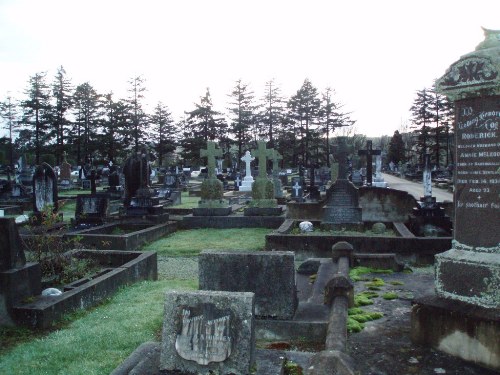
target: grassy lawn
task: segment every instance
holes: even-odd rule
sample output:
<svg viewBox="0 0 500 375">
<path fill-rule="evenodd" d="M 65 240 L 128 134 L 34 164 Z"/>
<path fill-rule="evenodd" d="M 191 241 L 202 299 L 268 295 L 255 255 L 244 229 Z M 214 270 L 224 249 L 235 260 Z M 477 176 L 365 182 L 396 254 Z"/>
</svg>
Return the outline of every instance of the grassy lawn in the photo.
<svg viewBox="0 0 500 375">
<path fill-rule="evenodd" d="M 141 282 L 121 289 L 116 295 L 97 307 L 71 314 L 53 330 L 42 332 L 34 332 L 21 328 L 10 328 L 0 327 L 0 374 L 62 374 L 66 375 L 79 374 L 108 374 L 143 342 L 160 339 L 163 316 L 164 295 L 167 290 L 198 289 L 198 280 L 193 278 L 185 280 L 176 279 Z M 221 249 L 258 250 L 264 247 L 266 234 L 271 232 L 271 229 L 250 228 L 248 229 L 205 229 L 181 231 L 147 245 L 143 250 L 153 249 L 159 251 L 159 258 L 167 256 L 195 256 L 203 249 Z"/>
<path fill-rule="evenodd" d="M 144 342 L 159 339 L 163 317 L 164 292 L 169 289 L 197 289 L 196 280 L 181 281 L 171 280 L 141 282 L 123 289 L 105 303 L 88 311 L 72 314 L 67 317 L 67 322 L 62 324 L 60 328 L 42 336 L 26 338 L 26 330 L 19 330 L 19 339 L 27 341 L 5 348 L 5 343 L 13 345 L 12 331 L 7 341 L 7 333 L 0 327 L 0 374 L 62 374 L 66 375 L 77 374 L 108 374 L 117 366 L 139 345 Z"/>
<path fill-rule="evenodd" d="M 173 208 L 194 208 L 198 207 L 198 202 L 199 202 L 201 198 L 199 197 L 190 197 L 187 192 L 183 192 L 181 196 L 181 201 L 182 203 L 178 205 L 170 206 Z"/>
<path fill-rule="evenodd" d="M 198 229 L 178 231 L 168 236 L 146 245 L 140 250 L 145 251 L 157 251 L 158 255 L 169 256 L 197 256 L 203 249 L 230 250 L 252 251 L 264 249 L 265 244 L 265 235 L 271 232 L 271 229 L 259 228 L 249 228 L 219 229 L 206 228 L 204 229 Z"/>
</svg>

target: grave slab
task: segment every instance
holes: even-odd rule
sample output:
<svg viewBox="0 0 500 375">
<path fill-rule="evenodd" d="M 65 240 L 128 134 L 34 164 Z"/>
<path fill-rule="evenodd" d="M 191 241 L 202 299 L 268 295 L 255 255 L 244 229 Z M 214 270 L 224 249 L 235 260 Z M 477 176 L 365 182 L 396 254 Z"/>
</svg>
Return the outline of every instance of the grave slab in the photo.
<svg viewBox="0 0 500 375">
<path fill-rule="evenodd" d="M 292 319 L 297 306 L 297 292 L 295 283 L 294 252 L 244 252 L 205 250 L 199 256 L 199 289 L 204 290 L 209 290 L 243 292 L 255 292 L 255 314 L 259 317 L 278 319 Z"/>
<path fill-rule="evenodd" d="M 169 291 L 166 295 L 160 359 L 160 370 L 168 374 L 192 374 L 207 375 L 216 373 L 222 375 L 248 375 L 255 363 L 254 348 L 255 344 L 254 329 L 254 294 L 245 292 L 241 293 L 210 291 L 201 291 L 187 292 Z"/>
</svg>

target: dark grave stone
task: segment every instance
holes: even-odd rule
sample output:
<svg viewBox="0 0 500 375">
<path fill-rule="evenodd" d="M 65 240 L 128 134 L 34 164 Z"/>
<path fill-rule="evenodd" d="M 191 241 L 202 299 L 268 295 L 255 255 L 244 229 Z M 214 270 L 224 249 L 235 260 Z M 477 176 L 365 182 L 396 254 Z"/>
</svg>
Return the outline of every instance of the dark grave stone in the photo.
<svg viewBox="0 0 500 375">
<path fill-rule="evenodd" d="M 155 221 L 168 221 L 168 215 L 164 211 L 163 205 L 160 204 L 160 197 L 158 197 L 156 191 L 150 187 L 150 174 L 149 155 L 146 149 L 142 148 L 140 152 L 134 154 L 128 158 L 125 162 L 123 170 L 125 177 L 125 197 L 124 201 L 125 215 L 131 217 L 137 216 L 146 217 Z"/>
<path fill-rule="evenodd" d="M 297 292 L 295 282 L 294 252 L 275 251 L 258 253 L 204 250 L 200 255 L 199 262 L 199 290 L 211 290 L 241 292 L 255 292 L 255 315 L 262 318 L 283 319 L 292 319 L 297 306 Z"/>
<path fill-rule="evenodd" d="M 42 163 L 41 165 L 37 166 L 33 178 L 33 211 L 35 214 L 43 212 L 44 208 L 48 206 L 52 206 L 53 213 L 58 211 L 58 201 L 57 178 L 51 166 L 46 163 Z"/>
<path fill-rule="evenodd" d="M 75 222 L 76 226 L 86 226 L 101 225 L 105 223 L 105 220 L 108 213 L 109 203 L 109 198 L 107 194 L 93 194 L 87 195 L 79 194 L 76 199 Z"/>
<path fill-rule="evenodd" d="M 345 143 L 345 137 L 339 137 L 339 159 L 339 177 L 327 192 L 327 199 L 326 204 L 323 208 L 323 217 L 322 226 L 331 227 L 339 227 L 343 225 L 352 226 L 359 226 L 362 224 L 361 215 L 362 211 L 359 202 L 359 196 L 358 189 L 347 179 L 346 162 L 347 153 L 342 150 L 346 150 Z"/>
<path fill-rule="evenodd" d="M 367 140 L 366 145 L 366 149 L 364 150 L 359 150 L 358 153 L 359 156 L 366 156 L 366 183 L 367 187 L 372 185 L 373 176 L 373 172 L 372 163 L 373 163 L 372 156 L 375 155 L 381 155 L 381 150 L 374 150 L 372 147 L 372 142 L 371 140 Z"/>
<path fill-rule="evenodd" d="M 39 295 L 41 292 L 41 271 L 39 263 L 26 263 L 26 261 L 16 223 L 13 218 L 0 218 L 0 325 L 14 325 L 15 319 L 15 315 L 12 308 L 17 303 L 28 297 Z"/>
<path fill-rule="evenodd" d="M 304 197 L 303 180 L 299 177 L 293 177 L 292 179 L 291 194 L 291 198 L 297 202 L 304 202 Z"/>
<path fill-rule="evenodd" d="M 59 181 L 62 186 L 70 187 L 71 183 L 71 164 L 69 164 L 66 160 L 66 152 L 64 152 L 63 155 L 63 160 L 60 167 Z"/>
<path fill-rule="evenodd" d="M 11 269 L 23 267 L 26 263 L 25 255 L 21 245 L 22 243 L 14 219 L 10 218 L 0 218 L 0 271 L 5 271 Z"/>
<path fill-rule="evenodd" d="M 82 190 L 91 190 L 91 181 L 88 179 L 82 179 L 81 182 L 81 186 Z"/>
<path fill-rule="evenodd" d="M 208 375 L 213 374 L 223 374 L 246 375 L 251 373 L 251 369 L 255 364 L 255 358 L 254 297 L 254 293 L 239 292 L 197 291 L 187 292 L 168 291 L 166 295 L 160 359 L 160 373 Z"/>
</svg>

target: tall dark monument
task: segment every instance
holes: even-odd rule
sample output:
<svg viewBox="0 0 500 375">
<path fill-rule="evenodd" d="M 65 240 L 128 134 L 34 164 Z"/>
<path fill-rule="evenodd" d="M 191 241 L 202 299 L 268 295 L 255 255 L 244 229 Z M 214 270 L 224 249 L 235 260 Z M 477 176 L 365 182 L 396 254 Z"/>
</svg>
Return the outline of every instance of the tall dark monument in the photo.
<svg viewBox="0 0 500 375">
<path fill-rule="evenodd" d="M 436 82 L 437 90 L 455 102 L 455 137 L 456 169 L 454 199 L 455 216 L 452 249 L 436 256 L 436 297 L 423 298 L 414 305 L 412 315 L 412 336 L 415 341 L 433 346 L 454 355 L 500 370 L 500 167 L 500 31 L 485 30 L 485 40 L 476 47 L 475 51 L 463 56 L 448 69 L 444 76 Z"/>
</svg>

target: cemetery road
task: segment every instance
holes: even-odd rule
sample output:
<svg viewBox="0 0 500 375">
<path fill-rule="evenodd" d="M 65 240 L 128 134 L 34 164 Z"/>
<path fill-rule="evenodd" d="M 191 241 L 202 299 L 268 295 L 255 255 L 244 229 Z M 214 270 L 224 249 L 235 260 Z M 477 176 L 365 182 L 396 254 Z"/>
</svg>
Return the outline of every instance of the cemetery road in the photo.
<svg viewBox="0 0 500 375">
<path fill-rule="evenodd" d="M 394 189 L 406 191 L 412 195 L 418 200 L 424 195 L 424 189 L 422 183 L 412 182 L 408 180 L 384 173 L 383 176 L 384 180 L 388 183 L 388 187 Z M 449 201 L 453 201 L 453 194 L 443 189 L 433 187 L 432 192 L 432 196 L 434 196 L 438 202 Z"/>
</svg>

